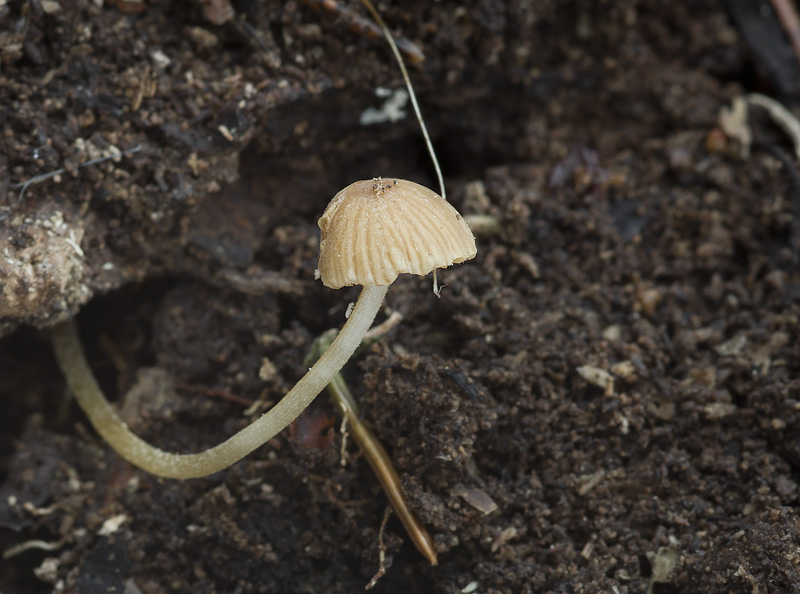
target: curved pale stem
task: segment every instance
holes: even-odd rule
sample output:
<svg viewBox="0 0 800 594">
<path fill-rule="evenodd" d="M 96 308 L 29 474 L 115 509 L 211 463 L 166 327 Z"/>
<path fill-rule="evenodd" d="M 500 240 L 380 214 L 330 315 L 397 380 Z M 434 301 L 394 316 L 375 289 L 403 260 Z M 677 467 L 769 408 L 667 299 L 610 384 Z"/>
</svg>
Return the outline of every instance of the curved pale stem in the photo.
<svg viewBox="0 0 800 594">
<path fill-rule="evenodd" d="M 69 321 L 52 328 L 52 340 L 57 360 L 66 377 L 69 388 L 97 431 L 118 454 L 133 464 L 153 474 L 170 478 L 197 478 L 217 472 L 231 465 L 269 440 L 295 419 L 325 387 L 350 358 L 371 325 L 389 287 L 365 287 L 348 320 L 330 347 L 289 393 L 264 415 L 224 442 L 206 451 L 195 454 L 176 454 L 163 451 L 149 444 L 137 436 L 129 429 L 106 399 L 88 365 L 73 322 Z"/>
<path fill-rule="evenodd" d="M 366 7 L 375 21 L 382 30 L 387 41 L 401 70 L 405 82 L 408 90 L 410 99 L 423 135 L 434 167 L 436 172 L 440 188 L 440 195 L 446 199 L 446 192 L 442 172 L 418 103 L 415 92 L 406 68 L 405 63 L 394 39 L 391 32 L 378 11 L 370 0 L 361 0 L 362 4 Z M 434 280 L 436 273 L 434 269 Z M 435 288 L 434 292 L 438 294 Z"/>
</svg>

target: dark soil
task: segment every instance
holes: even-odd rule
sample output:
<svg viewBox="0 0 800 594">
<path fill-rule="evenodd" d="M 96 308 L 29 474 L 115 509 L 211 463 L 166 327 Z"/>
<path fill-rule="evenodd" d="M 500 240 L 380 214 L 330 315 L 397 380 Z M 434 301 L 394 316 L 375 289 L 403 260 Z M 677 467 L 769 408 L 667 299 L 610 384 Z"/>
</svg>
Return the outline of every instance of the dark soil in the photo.
<svg viewBox="0 0 800 594">
<path fill-rule="evenodd" d="M 717 127 L 720 110 L 748 91 L 772 90 L 722 6 L 707 1 L 389 1 L 379 4 L 387 23 L 426 52 L 412 75 L 445 172 L 449 198 L 464 215 L 489 215 L 499 222 L 499 233 L 479 233 L 476 260 L 440 273 L 442 299 L 431 295 L 430 279 L 401 276 L 386 300 L 405 320 L 345 370 L 363 415 L 392 456 L 411 506 L 433 533 L 441 562 L 434 568 L 418 554 L 395 517 L 380 532 L 387 501 L 368 465 L 349 440 L 347 466 L 340 465 L 341 436 L 332 405 L 322 396 L 303 416 L 305 430 L 287 431 L 227 471 L 199 481 L 160 480 L 130 467 L 103 443 L 69 399 L 42 328 L 75 314 L 95 373 L 137 432 L 165 449 L 187 452 L 214 445 L 248 423 L 247 404 L 277 401 L 304 372 L 303 359 L 315 335 L 340 324 L 358 289 L 331 291 L 313 281 L 318 243 L 317 218 L 336 191 L 352 181 L 385 174 L 436 185 L 414 118 L 366 126 L 358 116 L 384 103 L 375 88 L 401 89 L 401 78 L 384 43 L 352 30 L 346 15 L 314 9 L 317 2 L 67 1 L 0 4 L 0 248 L 0 390 L 4 402 L 0 448 L 0 592 L 356 592 L 378 571 L 381 541 L 389 565 L 375 592 L 800 593 L 800 278 L 798 274 L 798 186 L 790 141 L 759 112 L 750 114 L 755 141 L 748 156 Z M 61 169 L 60 174 L 27 186 L 26 180 Z M 358 1 L 344 6 L 364 15 Z"/>
</svg>

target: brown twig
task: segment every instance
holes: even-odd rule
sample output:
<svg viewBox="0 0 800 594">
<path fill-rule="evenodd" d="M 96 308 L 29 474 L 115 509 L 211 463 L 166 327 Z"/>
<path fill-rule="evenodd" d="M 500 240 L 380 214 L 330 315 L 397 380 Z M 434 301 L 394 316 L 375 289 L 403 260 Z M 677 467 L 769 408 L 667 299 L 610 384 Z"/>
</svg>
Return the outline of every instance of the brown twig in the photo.
<svg viewBox="0 0 800 594">
<path fill-rule="evenodd" d="M 259 270 L 249 270 L 247 273 L 232 269 L 222 269 L 215 274 L 213 278 L 214 282 L 223 286 L 229 286 L 244 294 L 257 296 L 269 293 L 279 293 L 301 295 L 309 283 L 301 280 L 283 278 L 278 272 Z"/>
<path fill-rule="evenodd" d="M 32 185 L 37 184 L 65 173 L 68 170 L 61 168 L 45 174 L 41 174 L 33 177 L 25 181 L 11 186 L 14 188 L 21 188 L 17 202 L 21 201 L 28 187 Z M 143 148 L 140 144 L 130 149 L 118 153 L 89 160 L 79 165 L 78 168 L 83 168 L 98 164 L 106 161 L 116 159 L 122 156 L 131 154 L 139 151 Z"/>
<path fill-rule="evenodd" d="M 337 373 L 326 388 L 347 422 L 348 432 L 356 443 L 378 479 L 391 505 L 418 551 L 434 565 L 438 564 L 437 554 L 432 537 L 425 526 L 409 507 L 404 495 L 400 478 L 394 467 L 390 457 L 379 441 L 372 432 L 360 419 L 356 402 L 341 374 Z M 331 335 L 326 333 L 319 337 L 315 342 L 310 355 L 306 362 L 324 352 L 332 339 Z"/>
<path fill-rule="evenodd" d="M 427 529 L 409 507 L 404 495 L 400 479 L 387 452 L 371 431 L 363 423 L 358 416 L 351 411 L 348 417 L 348 425 L 353 439 L 358 445 L 379 481 L 388 499 L 415 546 L 434 566 L 438 564 L 437 553 L 431 536 Z M 333 393 L 333 382 L 328 388 L 330 393 Z"/>
<path fill-rule="evenodd" d="M 374 588 L 377 583 L 385 574 L 387 569 L 386 556 L 386 547 L 383 539 L 383 535 L 393 508 L 387 506 L 379 531 L 379 569 L 364 589 L 367 590 Z"/>
<path fill-rule="evenodd" d="M 333 0 L 302 0 L 303 4 L 316 9 L 322 9 L 340 17 L 352 31 L 369 39 L 379 39 L 382 35 L 382 30 L 372 22 L 362 17 L 350 9 Z M 397 46 L 412 64 L 417 64 L 425 60 L 424 54 L 418 46 L 406 38 L 401 36 L 396 39 Z"/>
<path fill-rule="evenodd" d="M 254 402 L 246 398 L 235 395 L 220 389 L 206 387 L 187 384 L 178 384 L 176 388 L 201 394 L 207 396 L 214 397 L 248 407 L 252 406 Z"/>
<path fill-rule="evenodd" d="M 403 319 L 403 317 L 401 313 L 397 311 L 392 311 L 388 318 L 381 323 L 371 328 L 365 335 L 363 341 L 367 342 L 376 340 L 382 337 L 395 327 L 401 323 Z"/>
<path fill-rule="evenodd" d="M 772 0 L 772 4 L 775 11 L 793 48 L 799 63 L 800 61 L 800 18 L 792 0 Z"/>
</svg>

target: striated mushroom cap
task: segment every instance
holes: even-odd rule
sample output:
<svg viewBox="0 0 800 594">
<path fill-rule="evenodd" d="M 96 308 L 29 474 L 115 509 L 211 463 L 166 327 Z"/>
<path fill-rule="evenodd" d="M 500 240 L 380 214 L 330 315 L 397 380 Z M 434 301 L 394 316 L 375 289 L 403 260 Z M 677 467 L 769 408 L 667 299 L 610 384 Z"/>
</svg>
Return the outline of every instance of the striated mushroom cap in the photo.
<svg viewBox="0 0 800 594">
<path fill-rule="evenodd" d="M 377 178 L 372 180 L 358 181 L 340 191 L 333 199 L 318 222 L 321 232 L 318 276 L 325 286 L 336 289 L 349 285 L 378 286 L 389 286 L 402 273 L 425 275 L 437 268 L 444 268 L 473 258 L 477 251 L 474 238 L 467 224 L 453 206 L 436 193 L 414 182 L 403 180 Z"/>
</svg>

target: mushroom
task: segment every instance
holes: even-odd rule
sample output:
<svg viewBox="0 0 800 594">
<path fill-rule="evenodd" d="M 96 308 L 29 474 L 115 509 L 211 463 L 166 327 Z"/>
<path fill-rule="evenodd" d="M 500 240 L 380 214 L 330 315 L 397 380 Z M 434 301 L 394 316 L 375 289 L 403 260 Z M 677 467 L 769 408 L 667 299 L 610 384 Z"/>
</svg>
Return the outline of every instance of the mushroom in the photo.
<svg viewBox="0 0 800 594">
<path fill-rule="evenodd" d="M 100 435 L 125 459 L 148 472 L 170 478 L 195 478 L 208 475 L 228 467 L 273 437 L 295 419 L 325 387 L 350 358 L 374 320 L 390 285 L 400 273 L 423 274 L 474 258 L 476 251 L 475 240 L 466 222 L 446 200 L 421 185 L 409 181 L 377 179 L 354 182 L 335 196 L 320 219 L 321 237 L 318 276 L 326 287 L 336 288 L 358 284 L 363 288 L 355 307 L 335 340 L 317 362 L 277 404 L 257 420 L 224 442 L 204 452 L 193 454 L 176 454 L 163 451 L 147 443 L 132 432 L 105 398 L 86 361 L 74 323 L 66 322 L 53 328 L 52 337 L 55 353 L 70 389 Z"/>
<path fill-rule="evenodd" d="M 426 275 L 434 270 L 469 260 L 476 255 L 475 240 L 468 226 L 456 209 L 436 193 L 416 183 L 405 180 L 375 178 L 353 183 L 335 196 L 319 220 L 321 238 L 318 276 L 326 287 L 337 289 L 344 286 L 387 287 L 402 273 Z"/>
</svg>

